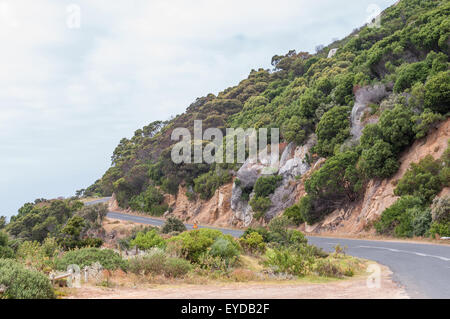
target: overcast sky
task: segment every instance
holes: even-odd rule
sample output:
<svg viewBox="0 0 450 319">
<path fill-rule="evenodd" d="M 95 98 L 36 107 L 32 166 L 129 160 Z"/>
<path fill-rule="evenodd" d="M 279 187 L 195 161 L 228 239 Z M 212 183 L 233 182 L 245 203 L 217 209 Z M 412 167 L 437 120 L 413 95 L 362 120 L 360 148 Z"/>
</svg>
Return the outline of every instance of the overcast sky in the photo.
<svg viewBox="0 0 450 319">
<path fill-rule="evenodd" d="M 88 186 L 103 174 L 110 164 L 110 156 L 121 138 L 131 136 L 135 130 L 155 120 L 166 120 L 172 115 L 180 114 L 195 98 L 220 91 L 237 83 L 248 75 L 251 69 L 269 68 L 271 57 L 276 54 L 283 54 L 291 49 L 313 52 L 316 45 L 330 43 L 333 38 L 341 38 L 363 24 L 371 14 L 370 5 L 374 4 L 383 9 L 393 4 L 396 0 L 277 0 L 96 0 L 74 1 L 52 0 L 0 0 L 0 7 L 0 206 L 0 215 L 14 215 L 22 204 L 43 197 L 71 196 L 78 189 Z M 79 29 L 77 17 L 77 8 L 81 9 Z"/>
</svg>

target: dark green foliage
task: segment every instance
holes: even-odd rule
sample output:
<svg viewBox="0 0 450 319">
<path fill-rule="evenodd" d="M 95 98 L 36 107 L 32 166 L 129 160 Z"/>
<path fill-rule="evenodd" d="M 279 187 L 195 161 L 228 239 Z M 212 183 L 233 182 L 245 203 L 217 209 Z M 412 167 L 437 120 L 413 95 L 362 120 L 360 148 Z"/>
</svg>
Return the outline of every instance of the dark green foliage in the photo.
<svg viewBox="0 0 450 319">
<path fill-rule="evenodd" d="M 35 240 L 41 242 L 48 236 L 57 237 L 70 218 L 83 207 L 83 203 L 78 201 L 66 200 L 56 200 L 51 202 L 41 203 L 34 205 L 29 203 L 20 208 L 18 215 L 12 217 L 10 222 L 5 229 L 9 233 L 14 237 L 29 240 Z"/>
<path fill-rule="evenodd" d="M 253 216 L 257 219 L 264 217 L 264 213 L 271 207 L 272 203 L 270 199 L 268 198 L 255 196 L 249 202 L 254 212 L 256 212 L 255 216 Z"/>
<path fill-rule="evenodd" d="M 422 208 L 424 204 L 420 198 L 407 195 L 401 198 L 391 206 L 384 211 L 383 212 L 379 221 L 375 225 L 377 232 L 381 234 L 395 235 L 401 237 L 411 236 L 410 235 L 412 231 L 411 218 L 411 214 L 407 211 L 411 209 Z"/>
<path fill-rule="evenodd" d="M 182 221 L 175 217 L 169 217 L 166 221 L 164 225 L 161 230 L 161 231 L 163 234 L 167 234 L 173 232 L 182 232 L 186 231 L 186 228 Z"/>
<path fill-rule="evenodd" d="M 306 141 L 307 135 L 312 129 L 312 124 L 311 120 L 305 119 L 295 115 L 290 118 L 288 122 L 283 126 L 283 135 L 287 142 L 293 142 L 298 145 L 302 145 Z"/>
<path fill-rule="evenodd" d="M 0 232 L 0 259 L 13 258 L 14 258 L 14 250 L 9 246 L 10 242 L 7 234 L 1 231 Z"/>
<path fill-rule="evenodd" d="M 156 229 L 153 229 L 146 232 L 139 232 L 134 239 L 130 241 L 130 244 L 133 248 L 133 246 L 137 246 L 138 248 L 143 250 L 147 250 L 154 247 L 162 248 L 166 246 L 164 239 L 157 233 Z"/>
<path fill-rule="evenodd" d="M 223 236 L 221 232 L 217 230 L 207 229 L 203 228 L 201 229 L 195 230 L 182 233 L 169 239 L 168 242 L 173 248 L 177 250 L 180 255 L 193 262 L 198 262 L 201 255 L 206 252 L 209 247 L 219 238 Z"/>
<path fill-rule="evenodd" d="M 81 269 L 86 266 L 90 266 L 98 261 L 104 269 L 110 270 L 114 270 L 118 269 L 127 270 L 127 262 L 122 259 L 120 255 L 112 250 L 107 249 L 91 248 L 83 248 L 66 252 L 62 257 L 56 260 L 56 268 L 62 271 L 66 270 L 69 265 L 77 264 Z"/>
<path fill-rule="evenodd" d="M 305 187 L 309 195 L 314 197 L 323 199 L 330 198 L 346 197 L 351 200 L 355 199 L 361 187 L 361 181 L 356 168 L 356 163 L 359 157 L 357 152 L 352 151 L 348 151 L 343 153 L 339 153 L 335 156 L 328 159 L 322 167 L 322 168 L 315 172 L 305 183 Z"/>
<path fill-rule="evenodd" d="M 305 222 L 305 211 L 304 213 L 300 207 L 302 207 L 298 204 L 295 204 L 285 210 L 283 215 L 287 217 L 294 223 L 297 225 L 301 225 L 300 224 Z M 310 208 L 311 207 L 307 207 L 307 213 L 309 212 Z"/>
<path fill-rule="evenodd" d="M 255 195 L 259 197 L 266 197 L 272 194 L 276 189 L 279 185 L 279 184 L 282 179 L 282 177 L 278 175 L 274 176 L 261 176 L 256 182 L 254 187 Z"/>
<path fill-rule="evenodd" d="M 349 107 L 341 106 L 337 106 L 325 113 L 318 124 L 316 131 L 318 142 L 316 149 L 317 153 L 322 156 L 326 157 L 334 154 L 335 147 L 343 143 L 350 135 L 350 123 L 349 118 L 351 109 Z"/>
<path fill-rule="evenodd" d="M 164 203 L 164 195 L 160 190 L 153 186 L 149 186 L 146 191 L 138 195 L 133 197 L 130 201 L 130 207 L 134 210 L 139 211 L 146 212 L 153 216 L 160 216 L 166 212 L 168 208 L 168 205 Z"/>
<path fill-rule="evenodd" d="M 447 114 L 450 110 L 450 70 L 445 72 L 441 72 L 432 77 L 426 82 L 425 86 L 425 90 L 424 105 L 429 108 L 433 111 L 442 114 Z"/>
<path fill-rule="evenodd" d="M 396 196 L 410 195 L 420 197 L 425 202 L 429 202 L 440 192 L 443 187 L 443 182 L 440 175 L 440 172 L 443 167 L 441 161 L 432 159 L 434 158 L 430 154 L 418 163 L 412 163 L 409 169 L 398 183 L 394 192 Z"/>
<path fill-rule="evenodd" d="M 208 199 L 212 197 L 217 189 L 224 184 L 231 181 L 231 176 L 228 171 L 224 171 L 220 170 L 216 171 L 213 170 L 200 176 L 194 180 L 194 189 L 196 193 L 200 194 L 200 198 L 204 199 Z"/>
<path fill-rule="evenodd" d="M 368 178 L 386 178 L 391 176 L 399 169 L 399 164 L 393 151 L 391 144 L 385 142 L 381 140 L 377 140 L 372 147 L 363 150 L 360 159 L 359 163 L 359 167 L 364 175 Z"/>
<path fill-rule="evenodd" d="M 229 240 L 224 238 L 218 238 L 210 248 L 209 253 L 211 256 L 215 257 L 219 257 L 223 259 L 228 261 L 235 260 L 240 254 L 240 252 L 237 245 L 236 245 L 234 240 L 232 241 Z"/>
<path fill-rule="evenodd" d="M 394 86 L 394 92 L 402 92 L 406 89 L 411 87 L 414 83 L 419 82 L 425 82 L 429 72 L 429 67 L 426 62 L 416 62 L 418 63 L 406 64 L 400 68 L 397 74 L 397 79 Z"/>
<path fill-rule="evenodd" d="M 430 109 L 425 109 L 424 112 L 417 116 L 412 117 L 414 122 L 415 122 L 414 126 L 415 138 L 418 139 L 425 137 L 427 135 L 431 128 L 436 127 L 439 122 L 445 119 L 445 117 L 437 113 L 433 113 Z"/>
<path fill-rule="evenodd" d="M 239 241 L 245 252 L 252 254 L 255 254 L 264 253 L 266 249 L 266 244 L 265 244 L 263 236 L 257 232 L 248 232 L 242 236 L 241 237 Z"/>
<path fill-rule="evenodd" d="M 55 297 L 54 291 L 49 279 L 43 274 L 39 272 L 26 269 L 24 266 L 12 260 L 0 259 L 0 285 L 6 286 L 6 290 L 1 297 L 9 299 L 54 299 Z"/>
<path fill-rule="evenodd" d="M 413 128 L 414 122 L 412 121 L 413 113 L 411 110 L 403 105 L 397 105 L 391 110 L 386 110 L 382 115 L 378 124 L 384 141 L 392 145 L 393 151 L 397 153 L 401 151 L 410 144 L 414 137 L 414 132 Z"/>
</svg>

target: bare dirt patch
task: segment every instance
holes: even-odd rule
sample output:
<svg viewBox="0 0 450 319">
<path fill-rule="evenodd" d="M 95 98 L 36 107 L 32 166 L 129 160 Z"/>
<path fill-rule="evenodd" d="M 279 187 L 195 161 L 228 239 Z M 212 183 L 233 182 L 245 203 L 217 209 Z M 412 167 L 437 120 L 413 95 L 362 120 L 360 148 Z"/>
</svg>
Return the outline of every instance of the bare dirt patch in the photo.
<svg viewBox="0 0 450 319">
<path fill-rule="evenodd" d="M 156 285 L 137 285 L 133 287 L 121 287 L 109 288 L 87 285 L 79 289 L 69 290 L 66 298 L 73 299 L 206 299 L 243 299 L 247 298 L 282 299 L 398 299 L 409 298 L 404 290 L 392 281 L 390 269 L 381 265 L 382 273 L 380 288 L 368 288 L 366 281 L 367 276 L 360 276 L 347 280 L 342 280 L 319 283 L 311 283 L 301 280 L 281 282 L 231 283 L 200 284 Z"/>
</svg>

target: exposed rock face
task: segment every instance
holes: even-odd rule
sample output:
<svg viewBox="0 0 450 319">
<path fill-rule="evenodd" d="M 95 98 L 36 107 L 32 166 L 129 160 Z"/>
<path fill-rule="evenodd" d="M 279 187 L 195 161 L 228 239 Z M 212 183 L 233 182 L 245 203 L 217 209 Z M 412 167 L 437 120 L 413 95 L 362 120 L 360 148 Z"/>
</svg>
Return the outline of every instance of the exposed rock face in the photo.
<svg viewBox="0 0 450 319">
<path fill-rule="evenodd" d="M 305 160 L 306 156 L 317 141 L 317 138 L 314 133 L 308 140 L 306 144 L 302 146 L 295 147 L 295 144 L 291 143 L 287 146 L 281 157 L 280 164 L 279 174 L 285 178 L 294 178 L 302 175 L 306 173 L 310 168 L 309 164 Z"/>
<path fill-rule="evenodd" d="M 338 50 L 337 48 L 334 48 L 330 50 L 328 54 L 327 58 L 331 58 L 336 54 Z"/>
<path fill-rule="evenodd" d="M 415 141 L 413 145 L 401 155 L 400 160 L 401 166 L 397 173 L 391 178 L 382 180 L 371 180 L 366 187 L 363 198 L 358 202 L 338 210 L 326 217 L 324 221 L 315 225 L 306 227 L 306 232 L 325 233 L 329 232 L 347 234 L 357 234 L 367 231 L 366 227 L 379 217 L 384 210 L 392 205 L 399 198 L 394 195 L 394 190 L 399 179 L 401 179 L 408 169 L 411 163 L 416 163 L 428 155 L 432 155 L 435 159 L 440 158 L 447 147 L 447 144 L 450 137 L 450 119 L 448 119 L 425 138 Z M 444 189 L 441 194 L 448 192 L 448 189 Z"/>
<path fill-rule="evenodd" d="M 359 140 L 362 134 L 362 131 L 364 127 L 363 118 L 365 113 L 370 110 L 369 103 L 377 103 L 389 94 L 384 84 L 378 84 L 374 86 L 369 86 L 363 87 L 355 91 L 355 103 L 351 113 L 351 134 L 354 140 Z"/>
<path fill-rule="evenodd" d="M 248 158 L 238 171 L 236 176 L 241 182 L 241 187 L 246 188 L 251 187 L 255 184 L 257 179 L 262 175 L 267 175 L 276 174 L 279 169 L 279 154 L 273 154 L 265 150 L 263 150 L 258 154 L 258 158 Z M 285 145 L 280 145 L 280 150 L 283 146 Z"/>
</svg>

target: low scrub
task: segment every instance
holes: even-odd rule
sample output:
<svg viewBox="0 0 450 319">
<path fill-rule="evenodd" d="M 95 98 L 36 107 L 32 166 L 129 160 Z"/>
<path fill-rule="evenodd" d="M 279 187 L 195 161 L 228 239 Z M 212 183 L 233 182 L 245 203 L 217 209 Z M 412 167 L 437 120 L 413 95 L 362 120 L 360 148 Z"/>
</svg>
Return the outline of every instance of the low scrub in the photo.
<svg viewBox="0 0 450 319">
<path fill-rule="evenodd" d="M 81 268 L 86 266 L 90 266 L 97 262 L 101 264 L 104 269 L 109 270 L 114 270 L 119 269 L 126 270 L 128 265 L 127 261 L 123 260 L 121 256 L 117 253 L 113 251 L 108 249 L 90 248 L 84 248 L 66 252 L 62 257 L 56 260 L 56 265 L 57 269 L 62 270 L 66 270 L 68 266 L 73 264 L 77 265 Z"/>
<path fill-rule="evenodd" d="M 25 267 L 15 261 L 8 259 L 0 259 L 0 285 L 7 287 L 3 294 L 0 293 L 0 298 L 15 299 L 54 299 L 55 295 L 51 284 L 48 278 L 43 274 L 39 272 L 26 269 Z"/>
</svg>

